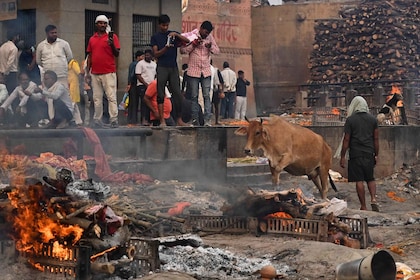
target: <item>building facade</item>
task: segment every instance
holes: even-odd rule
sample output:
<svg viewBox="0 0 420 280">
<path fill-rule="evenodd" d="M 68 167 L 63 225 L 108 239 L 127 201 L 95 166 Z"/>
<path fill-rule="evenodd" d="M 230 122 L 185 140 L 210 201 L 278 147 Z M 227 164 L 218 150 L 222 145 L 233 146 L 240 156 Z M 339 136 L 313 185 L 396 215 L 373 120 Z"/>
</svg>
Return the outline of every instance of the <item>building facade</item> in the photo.
<svg viewBox="0 0 420 280">
<path fill-rule="evenodd" d="M 188 32 L 200 27 L 201 23 L 206 20 L 211 21 L 214 27 L 212 33 L 220 49 L 220 54 L 213 57 L 213 65 L 222 70 L 224 61 L 229 62 L 230 68 L 236 72 L 243 69 L 246 79 L 252 83 L 247 89 L 248 104 L 247 113 L 248 117 L 256 117 L 255 97 L 253 83 L 254 79 L 252 63 L 251 36 L 252 25 L 251 12 L 251 0 L 231 0 L 227 1 L 213 0 L 184 0 L 182 11 L 182 32 Z M 182 58 L 183 63 L 188 63 L 188 56 L 183 55 Z"/>
<path fill-rule="evenodd" d="M 73 52 L 74 58 L 80 62 L 84 60 L 88 40 L 95 30 L 95 17 L 102 13 L 111 19 L 110 24 L 112 30 L 119 36 L 121 47 L 120 55 L 117 60 L 118 88 L 123 91 L 127 83 L 128 67 L 133 59 L 133 54 L 140 49 L 150 48 L 150 36 L 157 31 L 157 19 L 160 14 L 168 14 L 171 19 L 171 29 L 181 30 L 181 0 L 74 0 L 70 1 L 58 0 L 3 0 L 17 3 L 17 18 L 0 21 L 0 36 L 1 42 L 6 41 L 7 30 L 13 28 L 19 31 L 23 40 L 32 45 L 36 45 L 45 38 L 45 26 L 52 24 L 57 26 L 59 37 L 69 42 Z"/>
</svg>

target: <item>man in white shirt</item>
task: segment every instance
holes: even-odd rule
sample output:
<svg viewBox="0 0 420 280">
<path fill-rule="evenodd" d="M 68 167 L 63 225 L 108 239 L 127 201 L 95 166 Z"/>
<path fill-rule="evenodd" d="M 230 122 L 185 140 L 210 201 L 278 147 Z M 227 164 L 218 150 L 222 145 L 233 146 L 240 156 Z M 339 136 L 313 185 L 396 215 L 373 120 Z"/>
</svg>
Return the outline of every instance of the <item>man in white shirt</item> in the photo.
<svg viewBox="0 0 420 280">
<path fill-rule="evenodd" d="M 237 79 L 236 74 L 233 70 L 229 68 L 229 63 L 225 61 L 223 64 L 223 68 L 224 68 L 221 72 L 224 82 L 224 89 L 225 97 L 222 99 L 221 104 L 221 114 L 222 118 L 229 118 L 233 119 L 234 117 L 234 110 L 236 95 L 236 87 Z"/>
<path fill-rule="evenodd" d="M 10 30 L 7 33 L 7 37 L 8 41 L 1 45 L 0 50 L 0 73 L 3 77 L 8 91 L 10 93 L 16 88 L 17 84 L 18 60 L 18 49 L 16 45 L 20 38 L 19 34 L 16 31 Z"/>
<path fill-rule="evenodd" d="M 148 49 L 144 51 L 144 59 L 138 62 L 136 66 L 135 72 L 137 79 L 137 92 L 141 102 L 141 110 L 140 108 L 141 116 L 141 125 L 149 125 L 150 121 L 150 111 L 149 107 L 145 104 L 144 99 L 145 93 L 147 88 L 151 82 L 155 79 L 156 73 L 156 63 L 152 59 L 152 49 Z M 137 109 L 138 103 L 139 102 L 135 103 Z M 131 104 L 131 98 L 130 101 Z"/>
<path fill-rule="evenodd" d="M 36 61 L 38 65 L 42 67 L 44 71 L 50 70 L 55 72 L 57 76 L 58 81 L 63 84 L 67 88 L 69 88 L 68 83 L 68 65 L 70 61 L 73 57 L 72 51 L 68 42 L 62 39 L 58 38 L 57 26 L 51 25 L 47 25 L 45 29 L 46 34 L 47 38 L 39 43 L 37 47 L 36 54 Z"/>
</svg>

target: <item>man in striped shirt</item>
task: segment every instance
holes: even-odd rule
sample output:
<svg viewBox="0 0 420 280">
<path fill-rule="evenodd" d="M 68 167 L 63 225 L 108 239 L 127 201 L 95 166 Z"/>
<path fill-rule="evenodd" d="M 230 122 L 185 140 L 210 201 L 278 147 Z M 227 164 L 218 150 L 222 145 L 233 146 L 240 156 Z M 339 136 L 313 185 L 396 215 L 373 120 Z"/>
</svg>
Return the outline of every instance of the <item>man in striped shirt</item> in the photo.
<svg viewBox="0 0 420 280">
<path fill-rule="evenodd" d="M 198 29 L 193 30 L 190 34 L 191 38 L 192 38 L 191 43 L 184 47 L 181 47 L 181 53 L 189 54 L 189 58 L 187 74 L 190 76 L 188 86 L 190 87 L 192 98 L 192 113 L 193 125 L 199 125 L 198 119 L 199 109 L 198 103 L 199 85 L 201 85 L 204 103 L 204 126 L 211 126 L 210 122 L 211 116 L 211 101 L 210 97 L 211 77 L 211 68 L 210 64 L 211 54 L 219 54 L 219 48 L 216 43 L 214 37 L 210 34 L 214 28 L 210 21 L 204 21 Z"/>
</svg>

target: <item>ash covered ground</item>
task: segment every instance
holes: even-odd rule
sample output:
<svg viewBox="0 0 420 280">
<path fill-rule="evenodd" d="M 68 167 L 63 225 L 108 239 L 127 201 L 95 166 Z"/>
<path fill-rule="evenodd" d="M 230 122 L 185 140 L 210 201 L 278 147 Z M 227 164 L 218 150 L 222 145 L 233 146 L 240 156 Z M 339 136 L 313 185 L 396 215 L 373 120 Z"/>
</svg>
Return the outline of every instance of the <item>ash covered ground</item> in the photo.
<svg viewBox="0 0 420 280">
<path fill-rule="evenodd" d="M 383 249 L 388 250 L 396 262 L 404 263 L 416 272 L 420 271 L 420 164 L 402 166 L 400 170 L 387 177 L 377 179 L 380 212 L 360 211 L 354 183 L 336 182 L 339 193 L 334 193 L 331 189 L 328 196 L 330 199 L 334 197 L 345 200 L 348 207 L 342 215 L 355 218 L 367 217 L 370 236 L 373 242 L 372 247 L 365 249 L 354 249 L 326 242 L 299 240 L 290 237 L 271 235 L 256 236 L 252 234 L 233 235 L 229 234 L 209 234 L 205 236 L 191 236 L 199 246 L 178 246 L 172 247 L 160 246 L 159 252 L 162 263 L 160 272 L 137 278 L 148 279 L 260 279 L 258 271 L 264 265 L 271 264 L 277 269 L 277 273 L 287 279 L 335 279 L 335 269 L 337 265 L 367 256 Z M 198 182 L 159 182 L 149 186 L 112 186 L 112 192 L 117 193 L 122 200 L 150 200 L 161 203 L 168 204 L 183 201 L 191 202 L 190 210 L 198 211 L 204 215 L 221 215 L 220 209 L 225 202 L 230 201 L 246 190 L 248 186 L 220 185 L 211 185 Z M 64 279 L 56 276 L 39 273 L 27 265 L 23 258 L 18 260 L 4 260 L 0 266 L 2 273 L 1 279 Z M 296 188 L 301 188 L 306 195 L 318 196 L 316 189 L 306 178 L 289 176 L 276 190 Z M 273 190 L 271 186 L 263 186 L 259 188 Z"/>
</svg>

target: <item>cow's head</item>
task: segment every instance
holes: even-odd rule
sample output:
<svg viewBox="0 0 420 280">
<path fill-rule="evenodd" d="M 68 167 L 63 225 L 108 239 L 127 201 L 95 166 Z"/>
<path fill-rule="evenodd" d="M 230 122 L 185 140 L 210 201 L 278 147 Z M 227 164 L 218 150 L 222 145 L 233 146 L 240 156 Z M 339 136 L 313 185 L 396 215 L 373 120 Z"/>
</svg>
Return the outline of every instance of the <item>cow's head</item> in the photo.
<svg viewBox="0 0 420 280">
<path fill-rule="evenodd" d="M 263 118 L 259 121 L 248 121 L 248 126 L 244 126 L 237 129 L 234 133 L 241 136 L 247 136 L 247 143 L 244 149 L 245 153 L 249 155 L 253 155 L 254 151 L 262 147 L 266 143 L 270 140 L 269 135 L 266 128 L 263 123 Z"/>
</svg>

